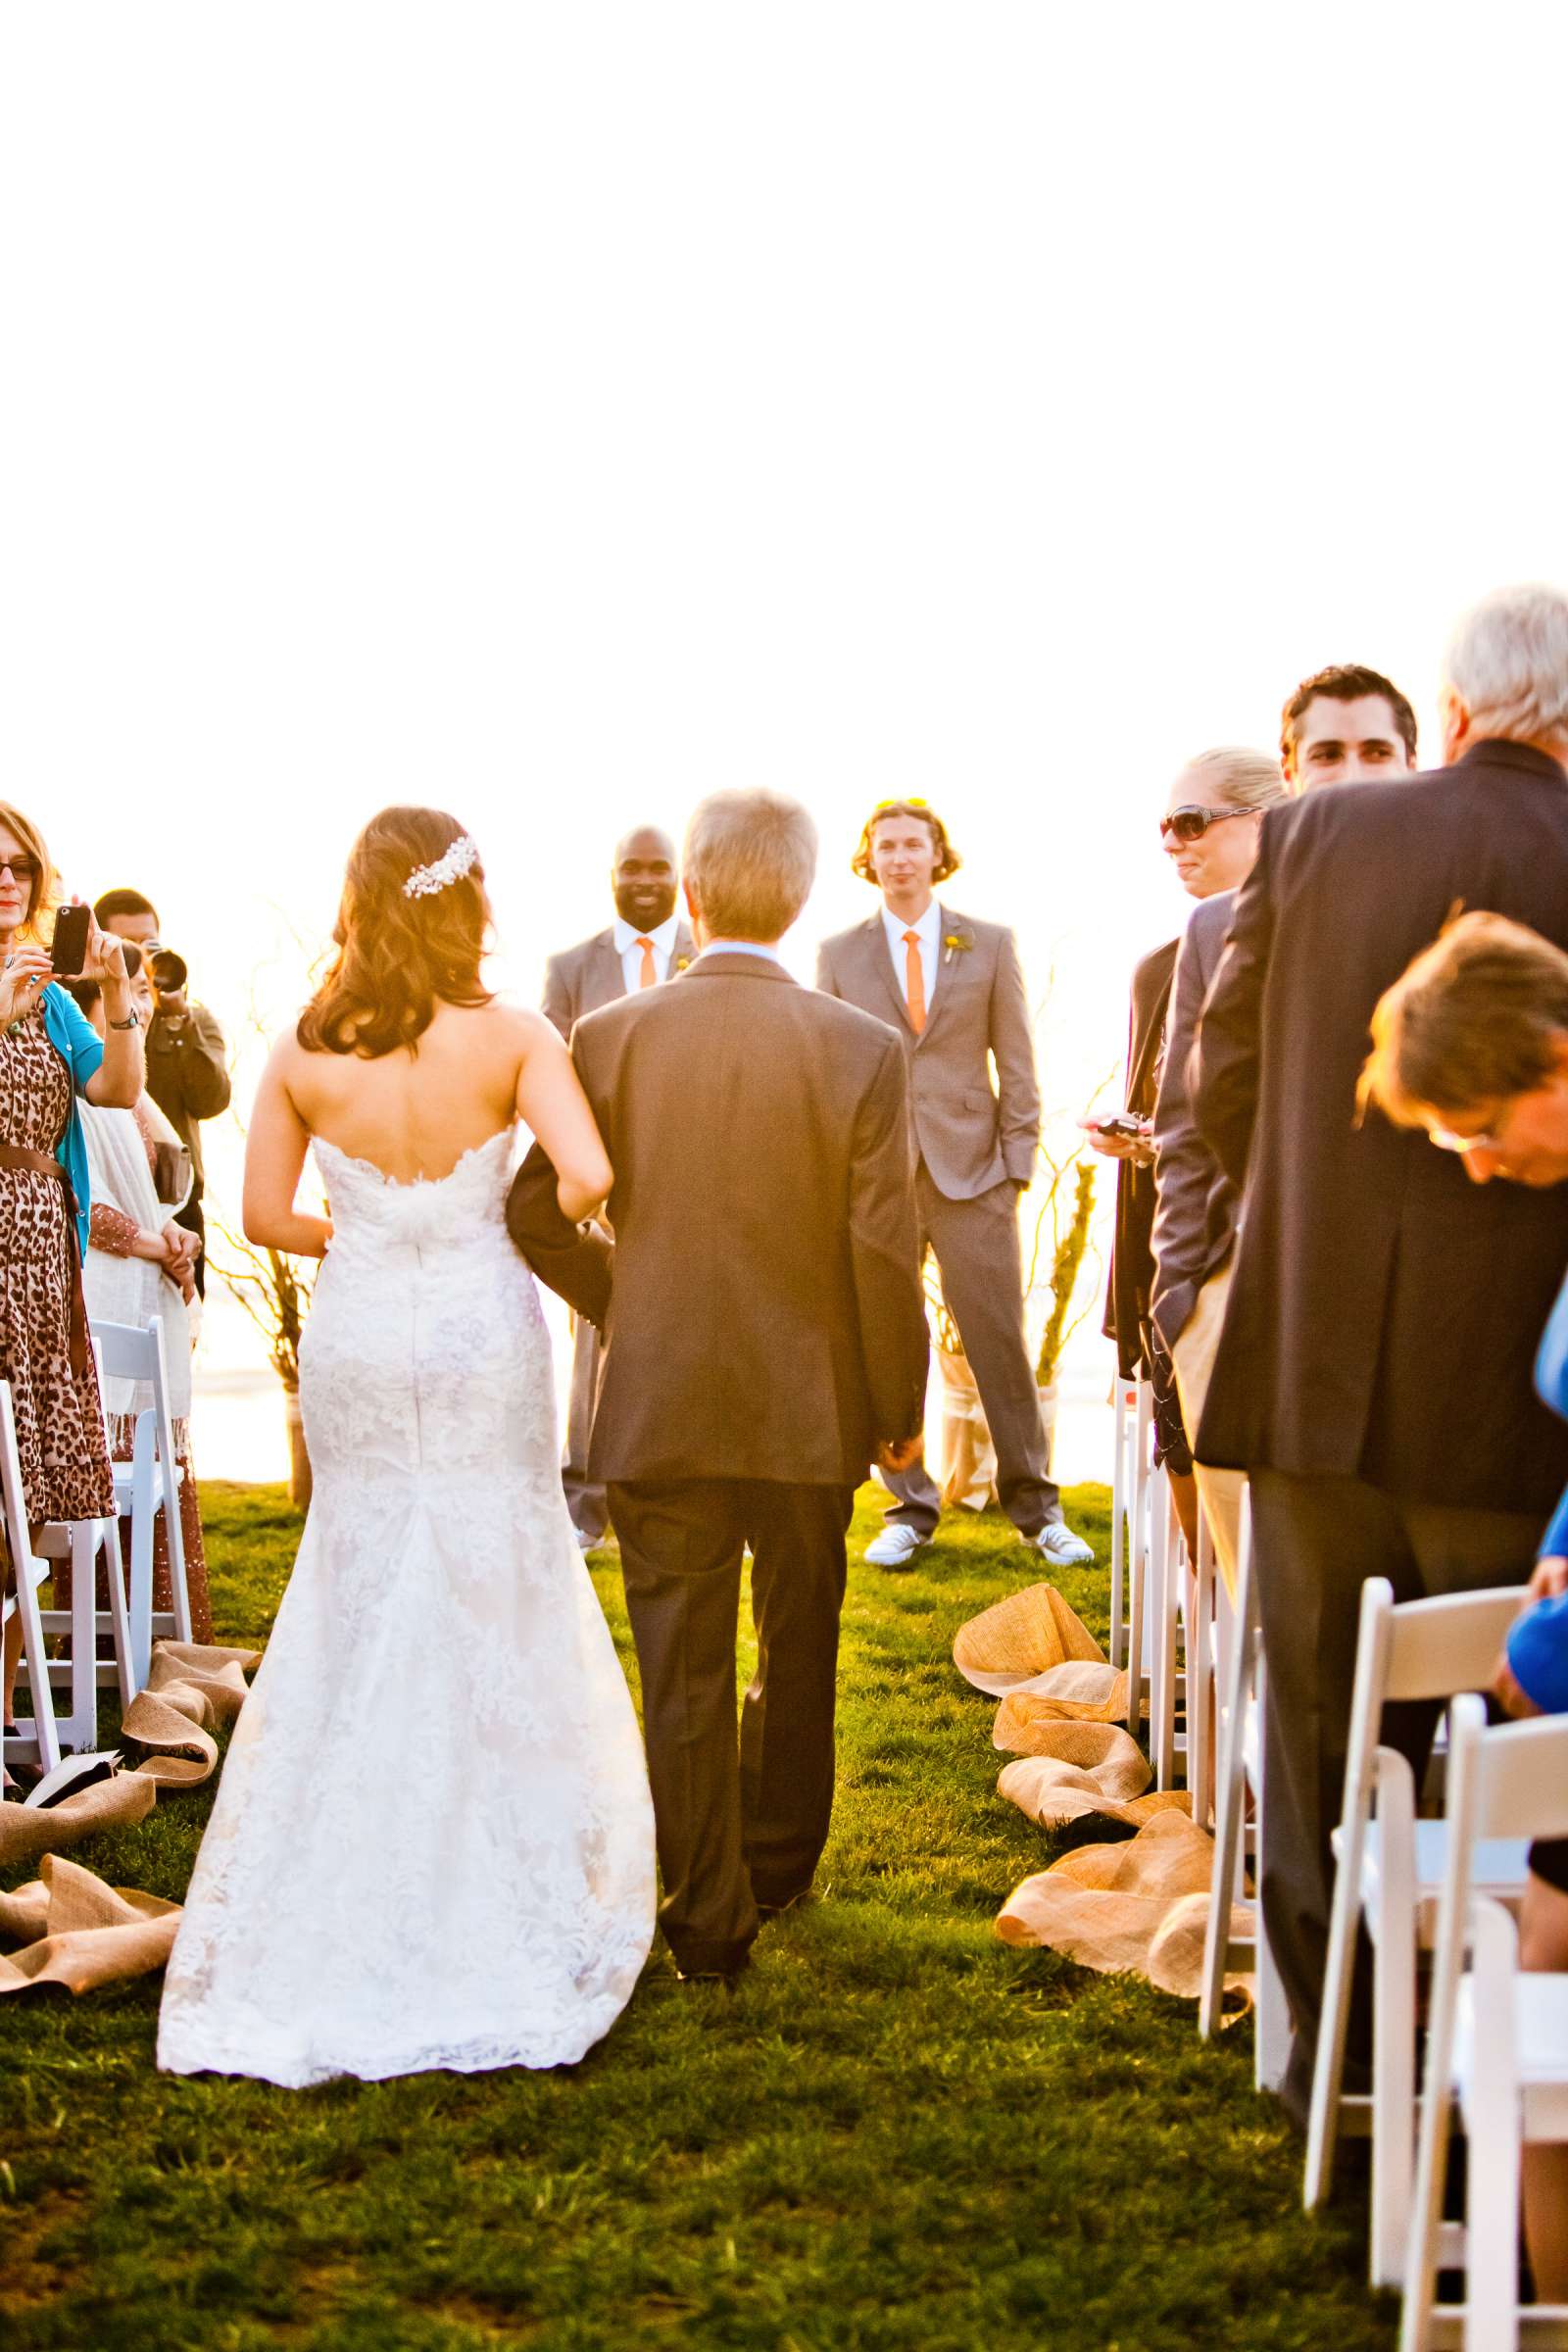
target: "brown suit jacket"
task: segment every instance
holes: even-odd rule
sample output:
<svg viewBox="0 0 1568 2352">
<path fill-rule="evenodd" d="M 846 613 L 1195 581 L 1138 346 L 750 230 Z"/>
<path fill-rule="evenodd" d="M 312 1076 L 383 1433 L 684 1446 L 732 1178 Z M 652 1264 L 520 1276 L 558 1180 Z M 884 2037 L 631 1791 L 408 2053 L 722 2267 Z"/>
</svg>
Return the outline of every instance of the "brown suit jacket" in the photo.
<svg viewBox="0 0 1568 2352">
<path fill-rule="evenodd" d="M 972 1199 L 1007 1180 L 1027 1186 L 1033 1178 L 1040 1129 L 1040 1105 L 1030 1020 L 1016 946 L 1010 930 L 940 907 L 938 977 L 925 1029 L 915 1036 L 890 956 L 880 904 L 873 917 L 823 942 L 818 953 L 816 987 L 893 1024 L 908 1058 L 915 1148 L 939 1193 L 953 1200 Z"/>
<path fill-rule="evenodd" d="M 625 998 L 577 1023 L 571 1052 L 615 1172 L 608 1210 L 615 1241 L 571 1227 L 558 1209 L 555 1169 L 536 1145 L 515 1180 L 507 1210 L 512 1235 L 540 1277 L 606 1332 L 606 1363 L 588 1466 L 594 1480 L 619 1483 L 710 1478 L 857 1486 L 880 1442 L 911 1437 L 922 1427 L 927 1350 L 903 1051 L 887 1025 L 799 986 L 771 959 L 735 953 L 698 961 L 672 985 Z"/>
</svg>

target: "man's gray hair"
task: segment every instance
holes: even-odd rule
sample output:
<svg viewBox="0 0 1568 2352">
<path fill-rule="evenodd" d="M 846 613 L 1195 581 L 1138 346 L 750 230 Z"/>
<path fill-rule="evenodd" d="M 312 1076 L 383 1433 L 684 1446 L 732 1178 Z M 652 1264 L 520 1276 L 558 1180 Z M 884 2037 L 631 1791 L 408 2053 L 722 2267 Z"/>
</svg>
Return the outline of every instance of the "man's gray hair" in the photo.
<svg viewBox="0 0 1568 2352">
<path fill-rule="evenodd" d="M 1568 596 L 1549 586 L 1534 584 L 1497 591 L 1478 604 L 1458 622 L 1444 661 L 1444 678 L 1463 703 L 1470 716 L 1470 740 L 1501 738 L 1522 741 L 1568 740 Z"/>
<path fill-rule="evenodd" d="M 1288 798 L 1290 792 L 1276 756 L 1247 747 L 1225 746 L 1202 751 L 1183 768 L 1182 777 L 1191 777 L 1202 795 L 1215 794 L 1218 805 L 1230 809 L 1259 811 Z"/>
<path fill-rule="evenodd" d="M 721 791 L 704 800 L 692 814 L 684 842 L 683 869 L 710 937 L 775 943 L 788 931 L 804 907 L 814 877 L 818 844 L 815 825 L 803 805 L 780 793 L 761 788 Z"/>
</svg>

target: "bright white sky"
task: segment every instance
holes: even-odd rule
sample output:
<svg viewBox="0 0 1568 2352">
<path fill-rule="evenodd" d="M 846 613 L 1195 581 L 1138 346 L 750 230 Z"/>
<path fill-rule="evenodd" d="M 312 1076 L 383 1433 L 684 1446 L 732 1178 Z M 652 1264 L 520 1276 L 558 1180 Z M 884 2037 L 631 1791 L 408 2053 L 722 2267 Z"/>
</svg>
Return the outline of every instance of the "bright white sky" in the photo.
<svg viewBox="0 0 1568 2352">
<path fill-rule="evenodd" d="M 256 966 L 270 1018 L 295 996 L 282 934 L 324 935 L 349 839 L 388 800 L 426 800 L 456 811 L 485 851 L 510 970 L 531 995 L 544 954 L 604 921 L 609 844 L 629 819 L 680 821 L 706 789 L 762 779 L 798 792 L 823 824 L 824 873 L 798 941 L 869 909 L 846 863 L 867 802 L 910 790 L 943 807 L 968 861 L 953 903 L 1017 923 L 1032 982 L 1059 973 L 1044 1091 L 1066 1109 L 1121 1049 L 1130 964 L 1181 919 L 1152 823 L 1171 773 L 1204 744 L 1273 741 L 1284 692 L 1328 660 L 1366 660 L 1402 682 L 1431 732 L 1439 653 L 1453 615 L 1478 593 L 1519 577 L 1568 578 L 1563 275 L 1568 10 L 1548 4 L 1183 7 L 676 6 L 116 5 L 0 18 L 0 293 L 6 324 L 0 787 L 42 822 L 74 888 L 146 887 L 206 1000 L 237 1030 Z"/>
</svg>

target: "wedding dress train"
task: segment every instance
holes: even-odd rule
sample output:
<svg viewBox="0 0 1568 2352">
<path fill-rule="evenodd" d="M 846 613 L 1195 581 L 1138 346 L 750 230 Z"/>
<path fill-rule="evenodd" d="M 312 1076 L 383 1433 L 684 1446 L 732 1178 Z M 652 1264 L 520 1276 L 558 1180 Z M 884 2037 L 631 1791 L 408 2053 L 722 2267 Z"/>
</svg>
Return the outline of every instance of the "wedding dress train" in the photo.
<svg viewBox="0 0 1568 2352">
<path fill-rule="evenodd" d="M 562 1496 L 550 1344 L 534 1284 L 503 1225 L 512 1138 L 502 1132 L 438 1181 L 405 1185 L 317 1140 L 335 1228 L 301 1351 L 301 1398 L 315 1480 L 311 1516 L 264 1660 L 233 1739 L 169 1965 L 157 2057 L 168 2071 L 219 2070 L 299 2086 L 344 2073 L 371 2080 L 431 2068 L 466 2071 L 573 2062 L 605 2034 L 630 1995 L 653 1938 L 655 1837 L 643 1751 L 630 1697 Z"/>
</svg>

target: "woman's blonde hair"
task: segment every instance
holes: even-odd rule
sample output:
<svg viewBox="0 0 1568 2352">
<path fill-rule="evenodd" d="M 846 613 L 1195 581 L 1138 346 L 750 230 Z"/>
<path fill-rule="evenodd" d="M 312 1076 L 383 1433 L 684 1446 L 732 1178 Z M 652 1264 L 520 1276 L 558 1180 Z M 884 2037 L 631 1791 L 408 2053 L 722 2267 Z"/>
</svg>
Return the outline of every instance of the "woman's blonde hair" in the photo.
<svg viewBox="0 0 1568 2352">
<path fill-rule="evenodd" d="M 25 854 L 33 858 L 36 868 L 24 914 L 19 932 L 48 946 L 53 934 L 53 916 L 60 900 L 59 880 L 43 837 L 36 825 L 12 804 L 0 802 L 0 827 L 12 833 Z"/>
<path fill-rule="evenodd" d="M 1213 792 L 1224 808 L 1256 813 L 1289 798 L 1289 790 L 1276 758 L 1269 754 L 1243 746 L 1222 746 L 1200 752 L 1180 771 L 1181 777 L 1192 776 L 1200 780 L 1202 790 Z"/>
</svg>

